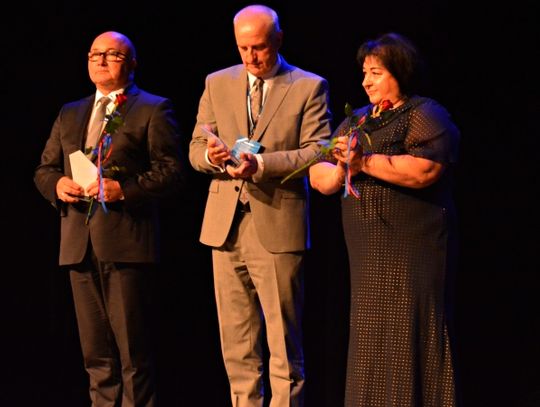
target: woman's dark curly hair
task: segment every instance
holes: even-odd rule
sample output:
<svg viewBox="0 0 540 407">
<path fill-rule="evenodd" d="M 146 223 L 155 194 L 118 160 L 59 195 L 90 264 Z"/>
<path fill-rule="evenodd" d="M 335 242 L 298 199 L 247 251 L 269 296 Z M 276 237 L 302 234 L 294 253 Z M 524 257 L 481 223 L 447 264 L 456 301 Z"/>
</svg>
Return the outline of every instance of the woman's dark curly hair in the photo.
<svg viewBox="0 0 540 407">
<path fill-rule="evenodd" d="M 396 33 L 386 33 L 374 40 L 369 40 L 363 43 L 358 50 L 356 59 L 360 66 L 363 67 L 364 61 L 367 56 L 372 56 L 377 57 L 384 66 L 392 75 L 397 81 L 402 94 L 409 96 L 418 92 L 424 75 L 424 64 L 415 45 L 408 39 L 401 35 Z"/>
</svg>

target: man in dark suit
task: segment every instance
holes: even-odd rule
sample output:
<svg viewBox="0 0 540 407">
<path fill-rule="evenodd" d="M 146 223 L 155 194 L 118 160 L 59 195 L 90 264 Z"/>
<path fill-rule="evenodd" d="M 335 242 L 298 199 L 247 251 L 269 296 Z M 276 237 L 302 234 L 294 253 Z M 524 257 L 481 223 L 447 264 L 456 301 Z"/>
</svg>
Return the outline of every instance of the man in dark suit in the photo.
<svg viewBox="0 0 540 407">
<path fill-rule="evenodd" d="M 128 37 L 116 32 L 105 32 L 95 38 L 88 55 L 89 77 L 96 86 L 96 94 L 63 106 L 54 124 L 35 173 L 35 183 L 40 192 L 58 210 L 61 217 L 61 235 L 59 264 L 69 269 L 84 363 L 90 378 L 90 395 L 93 407 L 117 406 L 128 407 L 155 406 L 155 397 L 149 323 L 152 269 L 158 259 L 158 217 L 156 199 L 178 189 L 183 179 L 178 139 L 179 133 L 171 102 L 167 99 L 139 90 L 133 81 L 136 59 L 135 49 Z M 86 143 L 89 160 L 94 160 L 98 170 L 95 180 L 83 186 L 73 180 L 73 170 L 80 166 L 70 159 L 70 154 L 84 149 Z M 99 128 L 97 142 L 87 140 L 88 128 L 102 106 L 107 108 L 105 122 L 96 121 Z"/>
<path fill-rule="evenodd" d="M 309 161 L 317 154 L 319 141 L 330 136 L 330 113 L 328 107 L 328 86 L 324 78 L 288 64 L 278 52 L 282 42 L 282 34 L 276 12 L 262 5 L 253 5 L 240 10 L 234 18 L 234 29 L 237 46 L 243 63 L 208 75 L 190 145 L 189 157 L 192 165 L 198 171 L 212 175 L 200 238 L 201 242 L 212 247 L 215 289 L 223 357 L 230 384 L 233 407 L 259 407 L 263 405 L 263 325 L 269 352 L 269 376 L 272 396 L 270 407 L 302 406 L 303 402 L 304 366 L 301 328 L 303 293 L 302 271 L 304 255 L 308 243 L 307 210 L 307 187 L 304 173 L 282 184 L 283 178 Z M 239 136 L 249 136 L 237 143 L 239 163 L 231 164 L 231 152 Z"/>
</svg>

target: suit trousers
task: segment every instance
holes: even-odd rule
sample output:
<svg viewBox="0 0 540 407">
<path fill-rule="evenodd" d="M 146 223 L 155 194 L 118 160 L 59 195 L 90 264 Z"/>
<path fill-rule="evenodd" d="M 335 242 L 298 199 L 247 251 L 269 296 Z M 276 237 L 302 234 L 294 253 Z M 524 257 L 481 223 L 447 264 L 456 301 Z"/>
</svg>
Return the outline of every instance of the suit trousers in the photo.
<svg viewBox="0 0 540 407">
<path fill-rule="evenodd" d="M 89 373 L 92 407 L 154 407 L 155 399 L 152 342 L 149 336 L 153 329 L 149 325 L 152 300 L 152 265 L 133 263 L 119 263 L 99 262 L 90 247 L 85 260 L 81 265 L 70 266 L 70 278 L 85 369 Z"/>
<path fill-rule="evenodd" d="M 223 358 L 229 380 L 233 407 L 262 407 L 264 398 L 263 377 L 264 367 L 268 362 L 268 374 L 272 395 L 269 407 L 299 407 L 303 405 L 304 365 L 302 339 L 303 278 L 302 274 L 304 252 L 286 253 L 270 253 L 260 244 L 251 213 L 238 211 L 232 230 L 224 246 L 212 249 L 215 292 Z M 269 362 L 263 361 L 263 342 L 266 338 L 269 354 Z"/>
</svg>

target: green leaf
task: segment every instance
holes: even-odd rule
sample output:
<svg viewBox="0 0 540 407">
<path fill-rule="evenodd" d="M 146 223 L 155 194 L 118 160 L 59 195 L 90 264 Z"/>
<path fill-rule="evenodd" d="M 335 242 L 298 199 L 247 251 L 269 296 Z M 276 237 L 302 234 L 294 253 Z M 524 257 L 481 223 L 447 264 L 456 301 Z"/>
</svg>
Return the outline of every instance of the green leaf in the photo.
<svg viewBox="0 0 540 407">
<path fill-rule="evenodd" d="M 352 106 L 348 103 L 346 103 L 345 106 L 345 113 L 347 117 L 349 117 L 353 116 L 353 110 Z"/>
</svg>

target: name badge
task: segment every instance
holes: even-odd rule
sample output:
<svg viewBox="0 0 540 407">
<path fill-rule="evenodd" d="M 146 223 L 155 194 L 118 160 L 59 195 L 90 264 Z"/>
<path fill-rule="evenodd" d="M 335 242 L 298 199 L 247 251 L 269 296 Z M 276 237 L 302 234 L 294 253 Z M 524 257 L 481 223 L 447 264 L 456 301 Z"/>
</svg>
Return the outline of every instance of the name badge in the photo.
<svg viewBox="0 0 540 407">
<path fill-rule="evenodd" d="M 231 151 L 231 159 L 237 167 L 240 163 L 240 155 L 243 151 L 243 153 L 249 153 L 256 154 L 261 149 L 261 145 L 258 141 L 250 140 L 246 137 L 237 139 Z"/>
</svg>

